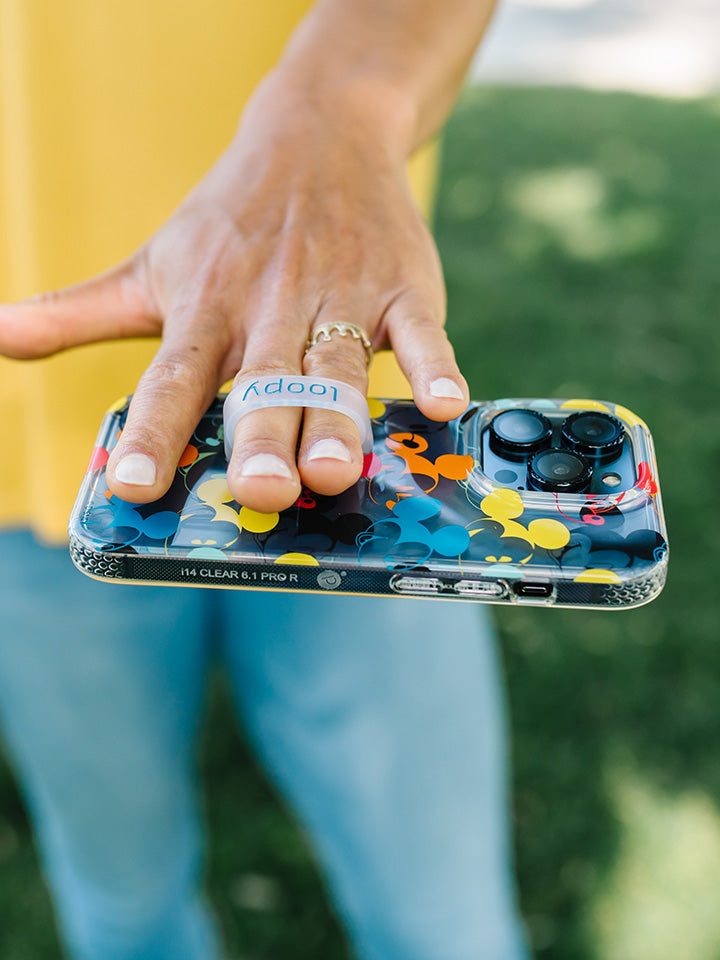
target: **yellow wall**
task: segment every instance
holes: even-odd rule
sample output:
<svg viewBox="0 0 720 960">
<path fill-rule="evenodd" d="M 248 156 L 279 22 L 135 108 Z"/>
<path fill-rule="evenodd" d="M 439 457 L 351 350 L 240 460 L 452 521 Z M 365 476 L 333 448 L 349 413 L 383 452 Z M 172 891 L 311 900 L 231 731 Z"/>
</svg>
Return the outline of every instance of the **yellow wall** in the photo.
<svg viewBox="0 0 720 960">
<path fill-rule="evenodd" d="M 0 300 L 8 301 L 67 285 L 102 271 L 130 254 L 168 215 L 213 162 L 233 134 L 244 101 L 278 57 L 292 29 L 310 4 L 307 0 L 275 0 L 265 4 L 243 0 L 180 0 L 171 4 L 133 0 L 110 3 L 93 0 L 1 0 L 0 11 Z M 129 393 L 155 350 L 153 341 L 88 346 L 46 361 L 23 363 L 0 359 L 0 523 L 30 523 L 47 539 L 63 538 L 67 517 L 104 410 L 116 397 Z M 381 354 L 374 366 L 370 393 L 379 396 L 408 395 L 408 387 L 394 362 Z M 426 150 L 411 163 L 418 194 L 428 201 L 434 179 L 434 153 Z"/>
</svg>

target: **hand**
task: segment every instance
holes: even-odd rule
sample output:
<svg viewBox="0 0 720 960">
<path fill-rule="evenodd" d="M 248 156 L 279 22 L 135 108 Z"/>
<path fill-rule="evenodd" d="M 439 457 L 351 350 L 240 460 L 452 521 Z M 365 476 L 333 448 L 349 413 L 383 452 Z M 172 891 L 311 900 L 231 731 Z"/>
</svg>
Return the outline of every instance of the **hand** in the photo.
<svg viewBox="0 0 720 960">
<path fill-rule="evenodd" d="M 330 321 L 348 321 L 366 330 L 375 348 L 390 344 L 412 386 L 416 404 L 428 416 L 441 421 L 461 415 L 469 399 L 443 327 L 445 303 L 441 269 L 434 243 L 413 202 L 405 179 L 405 155 L 374 129 L 371 111 L 327 109 L 295 93 L 287 80 L 271 76 L 253 97 L 231 146 L 167 222 L 130 258 L 106 274 L 74 287 L 0 309 L 0 352 L 16 358 L 39 358 L 82 343 L 125 337 L 162 335 L 156 356 L 138 383 L 122 436 L 108 463 L 109 488 L 123 500 L 149 503 L 169 488 L 179 457 L 220 384 L 237 374 L 239 378 L 301 373 L 341 379 L 366 392 L 366 355 L 360 342 L 336 335 L 303 354 L 312 327 Z M 359 478 L 363 458 L 356 426 L 341 414 L 311 409 L 275 408 L 256 411 L 239 421 L 228 476 L 229 491 L 240 503 L 267 513 L 292 505 L 304 484 L 322 494 L 338 494 Z"/>
</svg>

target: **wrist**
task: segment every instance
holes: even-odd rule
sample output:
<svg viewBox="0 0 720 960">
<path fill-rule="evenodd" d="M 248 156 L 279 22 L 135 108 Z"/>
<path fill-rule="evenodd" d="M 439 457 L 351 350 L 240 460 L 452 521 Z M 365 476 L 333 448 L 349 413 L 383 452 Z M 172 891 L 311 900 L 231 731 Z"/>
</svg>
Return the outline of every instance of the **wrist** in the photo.
<svg viewBox="0 0 720 960">
<path fill-rule="evenodd" d="M 291 125 L 329 130 L 335 136 L 383 154 L 391 161 L 403 164 L 417 147 L 416 137 L 418 108 L 409 94 L 378 73 L 360 69 L 334 70 L 291 60 L 279 64 L 265 79 L 251 101 L 250 110 L 260 110 L 268 119 L 275 117 L 282 123 L 289 121 Z"/>
</svg>

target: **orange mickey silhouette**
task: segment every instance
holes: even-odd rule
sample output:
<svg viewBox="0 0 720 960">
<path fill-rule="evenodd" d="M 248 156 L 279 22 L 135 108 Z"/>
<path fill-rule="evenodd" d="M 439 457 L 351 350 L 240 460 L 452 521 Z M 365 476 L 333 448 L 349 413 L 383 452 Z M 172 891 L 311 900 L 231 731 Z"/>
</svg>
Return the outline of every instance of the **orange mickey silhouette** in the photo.
<svg viewBox="0 0 720 960">
<path fill-rule="evenodd" d="M 442 454 L 433 461 L 421 454 L 428 449 L 428 442 L 424 437 L 408 432 L 391 434 L 385 441 L 388 451 L 405 462 L 400 472 L 400 476 L 410 474 L 416 477 L 428 477 L 431 481 L 431 485 L 421 491 L 426 494 L 434 490 L 441 477 L 459 481 L 466 479 L 475 464 L 472 456 L 459 454 Z M 394 487 L 398 498 L 416 495 L 417 486 L 399 483 Z M 386 464 L 375 475 L 392 469 L 396 464 Z M 386 505 L 391 510 L 397 501 L 388 501 Z"/>
</svg>

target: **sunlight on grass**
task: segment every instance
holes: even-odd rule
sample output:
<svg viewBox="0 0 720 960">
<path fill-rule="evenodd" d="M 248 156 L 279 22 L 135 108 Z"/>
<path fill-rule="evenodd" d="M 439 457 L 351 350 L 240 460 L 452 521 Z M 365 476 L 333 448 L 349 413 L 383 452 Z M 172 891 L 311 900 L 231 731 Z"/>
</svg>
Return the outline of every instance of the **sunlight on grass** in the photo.
<svg viewBox="0 0 720 960">
<path fill-rule="evenodd" d="M 718 891 L 720 887 L 720 814 L 711 799 L 701 791 L 689 791 L 675 795 L 667 795 L 626 767 L 617 765 L 610 775 L 610 792 L 623 833 L 617 863 L 603 890 L 591 906 L 591 924 L 595 930 L 598 960 L 716 960 L 720 952 L 720 913 L 718 909 Z"/>
<path fill-rule="evenodd" d="M 531 224 L 543 229 L 548 238 L 556 243 L 569 255 L 582 260 L 594 260 L 637 253 L 655 246 L 663 234 L 663 223 L 659 211 L 651 205 L 636 205 L 613 212 L 609 207 L 609 187 L 601 171 L 588 167 L 560 167 L 547 170 L 536 171 L 513 178 L 506 184 L 506 199 L 509 206 Z M 520 248 L 527 247 L 527 242 L 520 242 Z"/>
</svg>

